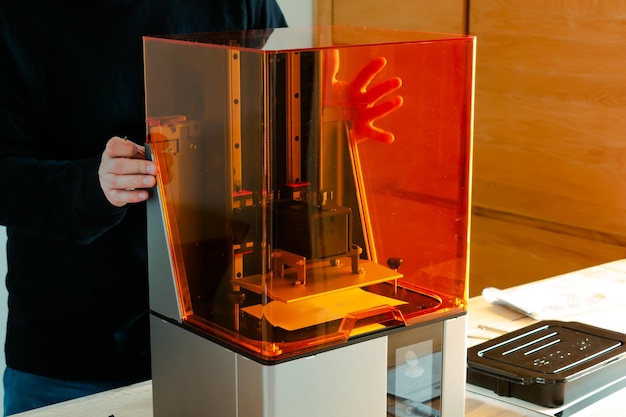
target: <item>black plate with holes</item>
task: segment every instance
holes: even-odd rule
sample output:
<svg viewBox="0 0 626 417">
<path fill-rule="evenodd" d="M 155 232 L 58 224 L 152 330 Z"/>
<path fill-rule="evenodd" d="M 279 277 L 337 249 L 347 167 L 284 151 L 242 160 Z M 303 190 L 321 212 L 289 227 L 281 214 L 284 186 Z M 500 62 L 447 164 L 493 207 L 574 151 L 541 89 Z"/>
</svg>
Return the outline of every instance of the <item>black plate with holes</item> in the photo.
<svg viewBox="0 0 626 417">
<path fill-rule="evenodd" d="M 581 398 L 598 389 L 624 379 L 626 375 L 626 335 L 577 322 L 542 321 L 472 347 L 468 349 L 467 375 L 469 383 L 492 390 L 499 395 L 518 398 L 547 407 L 558 407 Z"/>
</svg>

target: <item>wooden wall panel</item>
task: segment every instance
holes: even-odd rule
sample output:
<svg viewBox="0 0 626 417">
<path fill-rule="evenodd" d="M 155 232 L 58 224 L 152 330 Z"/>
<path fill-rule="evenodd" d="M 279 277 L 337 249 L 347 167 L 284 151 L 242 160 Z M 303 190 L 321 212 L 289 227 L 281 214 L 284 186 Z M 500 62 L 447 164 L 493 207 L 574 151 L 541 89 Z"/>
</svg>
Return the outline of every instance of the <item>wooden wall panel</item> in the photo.
<svg viewBox="0 0 626 417">
<path fill-rule="evenodd" d="M 478 37 L 475 119 L 474 202 L 478 206 L 614 234 L 621 240 L 626 236 L 626 184 L 624 178 L 626 160 L 626 1 L 472 0 L 470 8 L 470 32 Z"/>
<path fill-rule="evenodd" d="M 459 34 L 466 33 L 467 27 L 467 0 L 389 0 L 385 1 L 377 0 L 317 0 L 314 4 L 316 23 L 323 24 L 332 23 L 336 24 L 355 25 L 388 28 L 450 33 Z"/>
<path fill-rule="evenodd" d="M 472 216 L 472 230 L 470 252 L 471 273 L 470 278 L 470 296 L 479 295 L 484 287 L 505 288 L 537 280 L 596 265 L 605 261 L 624 257 L 624 246 L 581 237 L 537 227 L 536 222 L 524 223 L 489 217 L 482 214 Z"/>
<path fill-rule="evenodd" d="M 474 166 L 471 293 L 476 294 L 484 284 L 504 287 L 623 257 L 626 253 L 626 78 L 626 0 L 585 1 L 525 0 L 471 0 L 469 10 L 469 33 L 477 36 L 477 68 L 476 72 Z"/>
</svg>

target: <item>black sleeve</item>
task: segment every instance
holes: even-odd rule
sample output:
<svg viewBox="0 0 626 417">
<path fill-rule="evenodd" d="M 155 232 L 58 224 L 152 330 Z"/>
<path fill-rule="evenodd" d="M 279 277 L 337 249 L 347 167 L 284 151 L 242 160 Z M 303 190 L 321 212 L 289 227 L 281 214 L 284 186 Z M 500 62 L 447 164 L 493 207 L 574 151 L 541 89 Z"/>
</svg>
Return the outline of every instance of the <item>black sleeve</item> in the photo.
<svg viewBox="0 0 626 417">
<path fill-rule="evenodd" d="M 283 27 L 287 27 L 287 23 L 279 6 L 275 0 L 247 0 L 248 16 L 251 18 L 248 27 L 250 29 L 266 29 Z"/>
<path fill-rule="evenodd" d="M 4 150 L 0 156 L 0 188 L 3 192 L 0 201 L 0 224 L 18 230 L 39 236 L 81 243 L 88 243 L 122 220 L 125 209 L 115 207 L 107 201 L 100 187 L 97 173 L 100 157 L 71 161 L 40 160 L 36 158 L 24 156 L 6 156 Z M 6 136 L 0 133 L 0 148 L 5 149 Z"/>
<path fill-rule="evenodd" d="M 4 90 L 0 98 L 0 224 L 27 233 L 57 239 L 82 243 L 89 242 L 120 221 L 125 210 L 113 206 L 106 199 L 100 187 L 97 173 L 101 155 L 69 161 L 50 156 L 55 146 L 62 150 L 67 145 L 61 141 L 62 132 L 72 128 L 62 121 L 41 128 L 36 103 L 34 89 L 29 87 L 29 77 L 35 78 L 29 70 L 18 71 L 20 53 L 10 54 L 10 45 L 5 37 L 0 45 L 0 77 Z"/>
</svg>

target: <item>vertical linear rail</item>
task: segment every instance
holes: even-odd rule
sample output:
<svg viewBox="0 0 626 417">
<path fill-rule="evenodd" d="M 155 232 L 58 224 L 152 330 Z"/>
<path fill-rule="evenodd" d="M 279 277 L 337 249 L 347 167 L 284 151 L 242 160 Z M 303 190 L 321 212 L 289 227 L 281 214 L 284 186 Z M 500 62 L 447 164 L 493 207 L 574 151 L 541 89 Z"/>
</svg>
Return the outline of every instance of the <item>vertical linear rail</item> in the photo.
<svg viewBox="0 0 626 417">
<path fill-rule="evenodd" d="M 236 210 L 241 206 L 242 200 L 236 196 L 243 191 L 242 157 L 242 144 L 241 137 L 242 133 L 241 120 L 241 59 L 240 52 L 236 50 L 228 50 L 229 92 L 229 153 L 231 156 L 231 170 L 225 173 L 227 178 L 231 177 L 232 194 L 231 209 Z M 232 291 L 236 293 L 240 290 L 239 285 L 236 284 L 236 279 L 243 276 L 243 253 L 240 248 L 236 247 L 233 240 L 233 246 L 232 283 L 233 281 Z M 239 329 L 239 303 L 234 301 L 234 325 L 235 329 Z"/>
<path fill-rule="evenodd" d="M 230 121 L 230 149 L 232 168 L 232 175 L 233 195 L 242 191 L 242 169 L 241 146 L 241 107 L 240 103 L 241 89 L 241 76 L 240 55 L 239 51 L 235 51 L 229 50 L 229 81 Z"/>
<path fill-rule="evenodd" d="M 301 155 L 301 94 L 300 90 L 301 86 L 300 71 L 300 52 L 293 52 L 288 54 L 287 71 L 287 135 L 287 182 L 291 184 L 299 183 L 303 180 L 302 176 Z"/>
</svg>

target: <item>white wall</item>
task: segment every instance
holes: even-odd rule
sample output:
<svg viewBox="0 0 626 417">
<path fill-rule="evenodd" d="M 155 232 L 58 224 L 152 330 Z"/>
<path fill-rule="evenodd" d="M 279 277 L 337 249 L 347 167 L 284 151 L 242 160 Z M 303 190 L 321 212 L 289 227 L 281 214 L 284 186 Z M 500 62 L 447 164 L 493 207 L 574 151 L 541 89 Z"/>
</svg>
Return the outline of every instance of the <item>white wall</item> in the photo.
<svg viewBox="0 0 626 417">
<path fill-rule="evenodd" d="M 281 8 L 289 26 L 293 27 L 300 26 L 310 26 L 313 22 L 313 0 L 276 0 Z"/>
<path fill-rule="evenodd" d="M 313 0 L 277 0 L 282 10 L 289 25 L 293 27 L 300 26 L 310 26 L 313 22 Z M 4 284 L 7 271 L 6 252 L 6 229 L 0 226 L 0 279 L 2 283 L 0 286 L 0 342 L 2 345 L 2 352 L 4 352 L 4 344 L 6 329 L 6 322 L 8 310 L 7 307 L 7 293 L 5 284 Z M 0 359 L 0 407 L 3 402 L 3 388 L 1 382 L 1 376 L 5 367 L 4 353 Z"/>
</svg>

